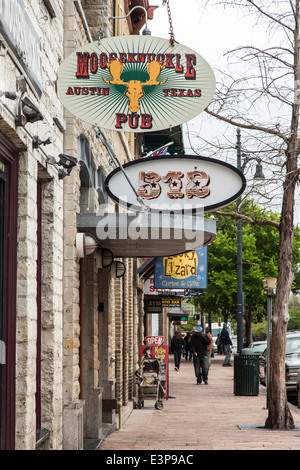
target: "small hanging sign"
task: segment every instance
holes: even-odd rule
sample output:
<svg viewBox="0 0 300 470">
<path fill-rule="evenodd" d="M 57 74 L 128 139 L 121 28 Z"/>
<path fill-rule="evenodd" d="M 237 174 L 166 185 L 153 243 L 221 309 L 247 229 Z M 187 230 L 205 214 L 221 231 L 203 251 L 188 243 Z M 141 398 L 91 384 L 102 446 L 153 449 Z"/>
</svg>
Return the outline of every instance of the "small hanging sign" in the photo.
<svg viewBox="0 0 300 470">
<path fill-rule="evenodd" d="M 206 289 L 207 287 L 207 247 L 203 247 L 203 248 L 176 256 L 171 256 L 158 258 L 155 262 L 155 287 L 158 288 L 179 289 L 177 288 Z"/>
<path fill-rule="evenodd" d="M 150 36 L 117 36 L 90 43 L 71 53 L 61 65 L 58 72 L 58 96 L 62 103 L 70 112 L 88 123 L 107 129 L 128 132 L 150 132 L 170 128 L 188 121 L 202 112 L 210 102 L 215 92 L 215 76 L 209 64 L 196 52 L 178 43 L 172 46 L 168 40 Z"/>
</svg>

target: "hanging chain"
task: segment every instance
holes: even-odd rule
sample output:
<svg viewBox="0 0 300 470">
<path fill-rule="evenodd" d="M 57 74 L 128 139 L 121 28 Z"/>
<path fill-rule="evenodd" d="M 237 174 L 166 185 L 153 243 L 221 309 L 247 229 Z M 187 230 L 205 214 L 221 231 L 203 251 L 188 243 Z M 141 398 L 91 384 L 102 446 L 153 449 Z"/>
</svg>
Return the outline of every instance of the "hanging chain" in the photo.
<svg viewBox="0 0 300 470">
<path fill-rule="evenodd" d="M 163 6 L 167 5 L 168 16 L 170 28 L 170 41 L 172 46 L 174 46 L 175 40 L 175 38 L 173 30 L 172 20 L 170 7 L 169 2 L 169 0 L 162 0 L 162 2 Z"/>
</svg>

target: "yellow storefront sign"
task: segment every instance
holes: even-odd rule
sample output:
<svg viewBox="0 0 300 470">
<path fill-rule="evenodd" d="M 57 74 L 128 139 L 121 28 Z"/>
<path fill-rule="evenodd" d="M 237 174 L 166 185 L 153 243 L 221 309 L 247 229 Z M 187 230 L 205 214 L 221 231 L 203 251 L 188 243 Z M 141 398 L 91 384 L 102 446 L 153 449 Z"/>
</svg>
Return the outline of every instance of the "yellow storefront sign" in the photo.
<svg viewBox="0 0 300 470">
<path fill-rule="evenodd" d="M 164 257 L 164 277 L 171 277 L 177 279 L 184 279 L 191 276 L 195 276 L 197 272 L 198 262 L 198 258 L 195 250 L 190 252 L 176 256 Z"/>
</svg>

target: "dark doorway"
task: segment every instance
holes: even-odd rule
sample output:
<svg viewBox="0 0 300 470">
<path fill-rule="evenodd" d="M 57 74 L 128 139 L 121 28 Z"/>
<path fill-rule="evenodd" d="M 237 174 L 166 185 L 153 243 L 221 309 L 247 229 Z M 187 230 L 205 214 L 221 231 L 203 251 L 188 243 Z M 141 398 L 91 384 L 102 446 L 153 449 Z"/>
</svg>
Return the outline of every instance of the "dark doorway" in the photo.
<svg viewBox="0 0 300 470">
<path fill-rule="evenodd" d="M 18 162 L 17 153 L 13 146 L 0 134 L 0 342 L 0 449 L 5 450 L 13 450 L 15 447 L 15 377 L 16 347 L 16 279 L 17 265 L 16 261 L 17 257 L 17 212 L 18 178 Z"/>
</svg>

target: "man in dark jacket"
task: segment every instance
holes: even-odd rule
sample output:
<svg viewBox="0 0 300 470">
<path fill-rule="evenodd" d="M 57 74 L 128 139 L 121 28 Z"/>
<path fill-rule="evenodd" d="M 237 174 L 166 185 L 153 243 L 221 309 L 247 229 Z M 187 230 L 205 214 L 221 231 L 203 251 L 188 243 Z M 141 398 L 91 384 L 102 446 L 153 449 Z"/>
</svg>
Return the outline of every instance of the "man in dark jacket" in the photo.
<svg viewBox="0 0 300 470">
<path fill-rule="evenodd" d="M 192 354 L 190 349 L 191 347 L 191 335 L 188 331 L 187 334 L 184 338 L 185 348 L 185 356 L 187 362 L 188 357 L 190 362 L 192 358 Z"/>
<path fill-rule="evenodd" d="M 180 365 L 181 357 L 184 346 L 184 341 L 179 331 L 176 331 L 174 336 L 171 341 L 171 350 L 170 352 L 174 354 L 175 369 L 177 372 L 180 368 Z"/>
<path fill-rule="evenodd" d="M 231 347 L 233 347 L 232 342 L 230 338 L 229 334 L 227 330 L 227 325 L 225 322 L 223 325 L 223 328 L 221 332 L 220 339 L 221 344 L 224 346 L 225 352 L 225 358 L 223 364 L 223 366 L 231 366 L 230 360 L 231 354 Z"/>
<path fill-rule="evenodd" d="M 195 374 L 197 380 L 197 384 L 202 384 L 202 377 L 205 384 L 208 384 L 208 364 L 207 349 L 207 345 L 209 345 L 211 341 L 207 335 L 203 333 L 202 328 L 198 326 L 195 331 L 192 337 L 191 344 L 191 352 L 193 353 L 193 357 Z"/>
</svg>

